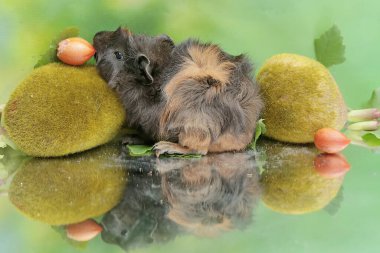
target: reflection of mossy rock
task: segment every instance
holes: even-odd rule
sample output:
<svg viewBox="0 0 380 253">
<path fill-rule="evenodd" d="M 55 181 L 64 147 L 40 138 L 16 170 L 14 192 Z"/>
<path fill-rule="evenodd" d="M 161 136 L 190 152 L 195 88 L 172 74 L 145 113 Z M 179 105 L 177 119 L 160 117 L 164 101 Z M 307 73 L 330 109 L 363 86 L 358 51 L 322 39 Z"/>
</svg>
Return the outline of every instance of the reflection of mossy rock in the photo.
<svg viewBox="0 0 380 253">
<path fill-rule="evenodd" d="M 26 162 L 14 177 L 9 190 L 9 197 L 11 201 L 21 212 L 30 217 L 46 223 L 54 225 L 67 224 L 79 222 L 91 217 L 98 216 L 106 212 L 116 205 L 122 196 L 126 181 L 126 175 L 121 163 L 118 158 L 118 148 L 109 145 L 100 147 L 96 149 L 64 158 L 56 158 L 48 159 L 36 158 Z"/>
<path fill-rule="evenodd" d="M 22 164 L 23 163 L 30 159 L 31 158 L 24 155 L 24 154 L 17 151 L 8 146 L 4 148 L 0 148 L 0 180 L 6 180 L 9 176 L 13 174 L 13 172 L 17 170 Z"/>
<path fill-rule="evenodd" d="M 125 118 L 124 110 L 116 95 L 98 75 L 95 67 L 75 67 L 54 63 L 36 69 L 16 88 L 6 106 L 4 112 L 3 124 L 9 136 L 19 149 L 29 155 L 43 157 L 64 155 L 86 150 L 105 143 L 112 139 L 118 132 Z"/>
<path fill-rule="evenodd" d="M 320 176 L 314 168 L 313 161 L 318 152 L 313 146 L 288 145 L 275 142 L 269 142 L 264 144 L 264 148 L 266 153 L 267 159 L 262 176 L 261 181 L 263 189 L 263 195 L 262 199 L 266 206 L 277 212 L 292 214 L 301 214 L 316 211 L 325 207 L 330 201 L 334 199 L 338 192 L 343 181 L 343 177 L 330 179 Z"/>
<path fill-rule="evenodd" d="M 267 60 L 257 75 L 257 80 L 261 89 L 265 105 L 263 115 L 267 129 L 266 135 L 274 139 L 281 141 L 297 143 L 308 143 L 313 142 L 313 137 L 316 131 L 321 128 L 328 127 L 340 130 L 343 126 L 346 120 L 347 110 L 344 101 L 337 85 L 334 79 L 327 69 L 320 63 L 312 59 L 303 56 L 291 54 L 282 54 L 274 56 Z"/>
</svg>

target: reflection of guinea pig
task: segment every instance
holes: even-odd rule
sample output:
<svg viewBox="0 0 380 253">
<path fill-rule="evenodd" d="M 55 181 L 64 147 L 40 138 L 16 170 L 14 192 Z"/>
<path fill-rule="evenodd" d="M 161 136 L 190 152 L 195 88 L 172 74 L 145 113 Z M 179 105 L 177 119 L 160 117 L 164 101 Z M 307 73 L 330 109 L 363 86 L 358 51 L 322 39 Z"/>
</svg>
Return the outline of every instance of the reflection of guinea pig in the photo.
<svg viewBox="0 0 380 253">
<path fill-rule="evenodd" d="M 126 251 L 132 248 L 136 248 L 155 243 L 163 243 L 173 239 L 178 233 L 178 226 L 173 222 L 166 218 L 168 206 L 163 197 L 161 187 L 161 178 L 155 169 L 156 165 L 155 158 L 151 157 L 137 157 L 139 158 L 124 157 L 125 164 L 129 172 L 128 183 L 123 198 L 119 204 L 103 216 L 102 225 L 104 229 L 102 233 L 102 239 L 106 242 L 118 245 Z"/>
<path fill-rule="evenodd" d="M 114 32 L 98 32 L 94 38 L 94 45 L 96 52 L 97 67 L 100 74 L 119 95 L 127 111 L 127 116 L 129 127 L 140 129 L 154 141 L 158 141 L 155 146 L 156 154 L 169 153 L 187 154 L 192 153 L 205 154 L 209 152 L 218 152 L 244 150 L 252 138 L 257 120 L 262 108 L 262 101 L 259 95 L 259 87 L 255 84 L 252 74 L 252 65 L 246 55 L 233 56 L 220 49 L 217 45 L 201 43 L 195 40 L 188 40 L 176 46 L 168 36 L 164 35 L 154 37 L 143 35 L 131 34 L 128 30 L 120 28 Z"/>
<path fill-rule="evenodd" d="M 128 184 L 121 202 L 104 216 L 102 220 L 103 229 L 102 238 L 105 242 L 116 244 L 126 250 L 154 243 L 165 243 L 186 232 L 204 236 L 214 236 L 222 232 L 236 228 L 242 228 L 250 223 L 253 210 L 260 193 L 253 152 L 233 153 L 214 154 L 197 159 L 169 158 L 157 159 L 151 156 L 141 157 L 123 157 L 129 176 Z"/>
<path fill-rule="evenodd" d="M 253 155 L 249 153 L 227 153 L 223 154 L 214 154 L 192 162 L 181 168 L 175 168 L 175 163 L 159 164 L 165 170 L 169 167 L 172 169 L 162 175 L 162 188 L 164 195 L 170 204 L 170 209 L 167 217 L 186 230 L 194 234 L 205 236 L 216 236 L 222 232 L 237 228 L 241 228 L 250 223 L 253 209 L 260 195 L 257 170 L 256 169 Z"/>
</svg>

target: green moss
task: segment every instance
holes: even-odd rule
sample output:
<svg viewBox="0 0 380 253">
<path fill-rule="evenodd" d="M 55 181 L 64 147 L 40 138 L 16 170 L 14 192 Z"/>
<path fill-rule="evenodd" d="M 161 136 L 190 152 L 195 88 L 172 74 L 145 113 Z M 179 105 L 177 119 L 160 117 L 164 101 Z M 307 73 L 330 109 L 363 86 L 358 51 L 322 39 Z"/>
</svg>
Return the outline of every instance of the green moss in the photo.
<svg viewBox="0 0 380 253">
<path fill-rule="evenodd" d="M 119 152 L 117 147 L 107 145 L 86 152 L 62 158 L 35 158 L 24 163 L 13 179 L 9 189 L 9 197 L 11 202 L 24 214 L 29 217 L 43 222 L 48 224 L 57 225 L 76 223 L 91 217 L 102 215 L 116 205 L 121 198 L 126 184 L 126 173 L 123 168 L 122 163 L 118 160 Z"/>
<path fill-rule="evenodd" d="M 95 68 L 90 66 L 74 67 L 57 63 L 53 63 L 34 70 L 14 91 L 4 109 L 4 126 L 9 136 L 20 150 L 29 155 L 43 157 L 60 156 L 86 150 L 108 142 L 116 135 L 125 119 L 125 112 L 116 95 L 99 76 Z"/>
<path fill-rule="evenodd" d="M 261 181 L 263 192 L 262 199 L 266 206 L 275 211 L 288 214 L 301 214 L 316 211 L 325 207 L 329 202 L 335 198 L 343 182 L 343 177 L 329 179 L 321 176 L 315 171 L 313 161 L 318 152 L 312 145 L 293 145 L 267 141 L 263 146 L 267 156 L 267 160 L 262 174 Z"/>
<path fill-rule="evenodd" d="M 308 143 L 313 142 L 314 135 L 317 130 L 324 127 L 330 127 L 339 130 L 343 127 L 346 121 L 347 109 L 342 96 L 334 79 L 327 69 L 323 65 L 312 59 L 303 56 L 291 54 L 280 54 L 272 57 L 265 63 L 258 73 L 257 80 L 260 85 L 265 105 L 263 116 L 267 129 L 266 136 L 281 141 L 297 143 Z"/>
</svg>

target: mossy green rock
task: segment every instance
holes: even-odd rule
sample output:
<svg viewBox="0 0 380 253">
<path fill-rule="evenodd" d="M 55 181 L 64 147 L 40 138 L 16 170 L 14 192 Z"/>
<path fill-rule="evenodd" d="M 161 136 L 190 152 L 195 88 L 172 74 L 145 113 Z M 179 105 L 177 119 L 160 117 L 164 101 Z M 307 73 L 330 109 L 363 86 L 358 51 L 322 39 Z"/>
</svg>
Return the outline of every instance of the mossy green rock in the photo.
<svg viewBox="0 0 380 253">
<path fill-rule="evenodd" d="M 267 141 L 260 146 L 265 152 L 267 158 L 261 178 L 261 183 L 263 191 L 262 200 L 267 207 L 277 212 L 288 214 L 302 214 L 316 211 L 322 209 L 332 201 L 336 196 L 343 182 L 344 176 L 336 178 L 326 178 L 317 173 L 314 167 L 314 159 L 319 153 L 313 145 L 301 145 L 287 144 L 276 142 Z"/>
<path fill-rule="evenodd" d="M 36 69 L 16 88 L 5 107 L 2 123 L 9 137 L 19 149 L 30 156 L 47 157 L 61 156 L 86 150 L 108 142 L 118 133 L 125 119 L 125 112 L 117 96 L 107 85 L 98 74 L 95 67 L 91 66 L 75 67 L 57 63 L 52 63 Z"/>
<path fill-rule="evenodd" d="M 55 225 L 70 224 L 79 222 L 89 218 L 98 216 L 103 214 L 115 206 L 122 197 L 127 181 L 127 175 L 119 156 L 119 148 L 108 145 L 103 145 L 101 147 L 77 154 L 60 158 L 35 158 L 28 161 L 23 164 L 13 179 L 9 188 L 9 199 L 23 214 L 31 218 L 48 224 Z"/>
<path fill-rule="evenodd" d="M 280 54 L 272 57 L 266 61 L 260 70 L 257 76 L 257 80 L 262 92 L 265 106 L 263 113 L 263 117 L 267 128 L 266 136 L 281 141 L 296 143 L 309 143 L 313 142 L 313 138 L 316 131 L 321 128 L 328 127 L 339 130 L 345 125 L 347 114 L 347 109 L 344 100 L 334 79 L 326 67 L 314 60 L 303 56 L 292 54 Z"/>
</svg>

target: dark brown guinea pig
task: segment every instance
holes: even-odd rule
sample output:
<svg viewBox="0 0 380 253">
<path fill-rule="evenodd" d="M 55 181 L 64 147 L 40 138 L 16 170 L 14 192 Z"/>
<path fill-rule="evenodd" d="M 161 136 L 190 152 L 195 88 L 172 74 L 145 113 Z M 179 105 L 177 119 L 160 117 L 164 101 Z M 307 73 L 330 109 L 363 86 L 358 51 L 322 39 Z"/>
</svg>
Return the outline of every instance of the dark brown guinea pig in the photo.
<svg viewBox="0 0 380 253">
<path fill-rule="evenodd" d="M 126 109 L 128 127 L 138 128 L 154 140 L 158 139 L 159 116 L 164 105 L 162 99 L 161 92 L 162 74 L 164 69 L 169 63 L 174 44 L 170 38 L 164 35 L 156 37 L 150 37 L 142 35 L 132 35 L 128 30 L 119 28 L 114 32 L 100 32 L 95 35 L 94 40 L 94 46 L 96 50 L 95 60 L 96 58 L 98 72 L 119 95 L 123 104 Z"/>
<path fill-rule="evenodd" d="M 126 29 L 119 28 L 114 32 L 98 32 L 94 38 L 94 45 L 96 52 L 97 67 L 100 74 L 119 95 L 127 111 L 127 119 L 129 127 L 140 129 L 153 140 L 157 142 L 154 147 L 157 156 L 164 153 L 173 154 L 206 154 L 210 152 L 218 152 L 243 150 L 251 141 L 259 115 L 263 106 L 259 93 L 259 89 L 252 76 L 252 65 L 246 55 L 232 56 L 221 50 L 217 45 L 200 43 L 196 40 L 188 40 L 176 46 L 168 36 L 164 35 L 154 37 L 143 35 L 132 34 Z"/>
</svg>

